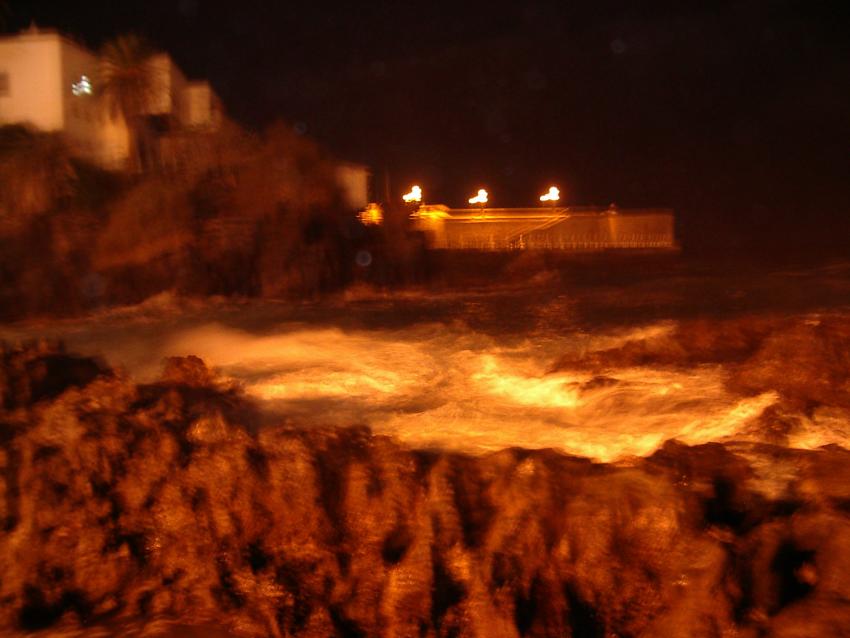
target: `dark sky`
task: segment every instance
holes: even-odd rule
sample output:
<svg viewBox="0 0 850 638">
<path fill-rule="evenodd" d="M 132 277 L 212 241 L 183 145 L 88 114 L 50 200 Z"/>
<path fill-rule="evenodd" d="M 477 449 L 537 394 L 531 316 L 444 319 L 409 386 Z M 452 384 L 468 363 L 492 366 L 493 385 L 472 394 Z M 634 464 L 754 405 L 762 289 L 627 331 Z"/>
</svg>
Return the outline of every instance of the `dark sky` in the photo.
<svg viewBox="0 0 850 638">
<path fill-rule="evenodd" d="M 550 183 L 559 183 L 570 202 L 578 204 L 665 205 L 678 209 L 684 235 L 695 243 L 733 246 L 807 244 L 842 250 L 850 234 L 850 36 L 838 2 L 764 0 L 733 2 L 564 2 L 556 3 L 322 2 L 175 0 L 11 1 L 10 28 L 25 27 L 31 19 L 76 35 L 94 47 L 112 35 L 134 30 L 171 53 L 189 76 L 210 78 L 234 119 L 258 129 L 279 117 L 320 140 L 338 156 L 370 164 L 383 191 L 383 175 L 388 169 L 394 191 L 418 181 L 430 199 L 458 205 L 480 184 L 489 187 L 495 204 L 527 204 Z"/>
</svg>

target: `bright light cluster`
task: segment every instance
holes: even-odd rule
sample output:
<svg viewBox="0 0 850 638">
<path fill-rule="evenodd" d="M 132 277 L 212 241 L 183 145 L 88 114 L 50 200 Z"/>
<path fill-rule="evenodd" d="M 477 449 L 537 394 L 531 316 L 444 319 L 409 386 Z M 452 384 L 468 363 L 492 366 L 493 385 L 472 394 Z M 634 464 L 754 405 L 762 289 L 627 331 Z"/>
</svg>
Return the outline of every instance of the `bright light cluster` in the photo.
<svg viewBox="0 0 850 638">
<path fill-rule="evenodd" d="M 539 198 L 541 202 L 552 202 L 560 200 L 560 192 L 558 188 L 552 185 L 547 192 Z"/>
<path fill-rule="evenodd" d="M 422 190 L 418 185 L 414 185 L 409 192 L 402 196 L 405 203 L 418 203 L 422 201 Z"/>
<path fill-rule="evenodd" d="M 369 203 L 363 211 L 360 212 L 358 216 L 361 223 L 365 225 L 380 225 L 383 220 L 383 209 L 378 203 Z"/>
<path fill-rule="evenodd" d="M 87 75 L 82 75 L 79 81 L 72 84 L 71 90 L 74 96 L 93 95 L 93 90 L 92 83 Z"/>
<path fill-rule="evenodd" d="M 479 189 L 476 196 L 472 197 L 467 201 L 471 204 L 486 204 L 488 201 L 488 192 L 484 189 Z"/>
<path fill-rule="evenodd" d="M 413 185 L 408 193 L 402 196 L 405 203 L 422 203 L 422 191 L 421 187 L 417 185 Z M 539 201 L 544 202 L 556 202 L 560 200 L 560 189 L 556 186 L 550 186 L 547 192 L 539 197 Z M 479 204 L 481 205 L 489 203 L 489 192 L 483 188 L 478 190 L 474 197 L 468 199 L 469 204 Z"/>
</svg>

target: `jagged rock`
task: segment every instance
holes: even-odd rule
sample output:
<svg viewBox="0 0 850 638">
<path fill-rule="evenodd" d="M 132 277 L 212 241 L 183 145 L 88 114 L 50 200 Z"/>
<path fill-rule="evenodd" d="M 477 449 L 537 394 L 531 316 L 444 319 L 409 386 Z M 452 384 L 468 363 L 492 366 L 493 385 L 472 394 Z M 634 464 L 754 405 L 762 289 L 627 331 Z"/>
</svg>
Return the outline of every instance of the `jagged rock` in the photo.
<svg viewBox="0 0 850 638">
<path fill-rule="evenodd" d="M 162 382 L 185 385 L 193 387 L 208 387 L 214 385 L 215 377 L 214 373 L 208 369 L 204 361 L 195 355 L 180 357 L 170 357 L 166 359 L 162 376 Z"/>
<path fill-rule="evenodd" d="M 850 408 L 850 321 L 841 316 L 801 317 L 790 319 L 746 316 L 727 320 L 683 320 L 669 326 L 667 330 L 639 336 L 613 348 L 595 351 L 573 353 L 562 357 L 553 369 L 590 368 L 598 371 L 616 367 L 651 365 L 656 366 L 685 367 L 701 364 L 721 364 L 728 367 L 728 387 L 737 393 L 752 394 L 774 391 L 780 395 L 786 408 L 810 413 L 819 405 Z M 774 420 L 770 427 L 778 426 L 779 442 L 785 429 L 793 428 L 793 423 L 782 423 Z"/>
<path fill-rule="evenodd" d="M 584 353 L 577 360 L 572 356 L 564 357 L 555 368 L 570 368 L 579 363 L 602 369 L 612 366 L 618 367 L 639 365 L 682 366 L 698 364 L 741 362 L 754 354 L 769 335 L 786 325 L 787 321 L 756 316 L 732 319 L 718 320 L 699 319 L 678 321 L 667 330 L 630 340 L 615 348 Z"/>
<path fill-rule="evenodd" d="M 70 387 L 83 387 L 99 376 L 107 373 L 106 368 L 94 359 L 65 354 L 60 344 L 53 344 L 43 341 L 20 348 L 3 348 L 0 352 L 0 404 L 7 410 L 28 406 L 36 402 L 55 398 Z"/>
<path fill-rule="evenodd" d="M 756 393 L 774 389 L 792 403 L 806 409 L 823 404 L 837 406 L 850 407 L 850 379 L 847 372 L 850 368 L 850 321 L 842 317 L 823 317 L 798 322 L 770 334 L 762 343 L 756 353 L 735 369 L 729 384 L 740 391 Z"/>
</svg>

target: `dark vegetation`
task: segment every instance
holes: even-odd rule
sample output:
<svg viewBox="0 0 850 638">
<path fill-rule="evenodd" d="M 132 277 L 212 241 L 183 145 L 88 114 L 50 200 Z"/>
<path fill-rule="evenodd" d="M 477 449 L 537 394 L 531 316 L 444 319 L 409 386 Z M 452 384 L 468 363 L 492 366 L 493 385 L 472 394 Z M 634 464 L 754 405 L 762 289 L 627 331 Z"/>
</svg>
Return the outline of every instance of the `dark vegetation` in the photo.
<svg viewBox="0 0 850 638">
<path fill-rule="evenodd" d="M 107 173 L 73 158 L 60 137 L 11 126 L 0 129 L 0 319 L 8 320 L 38 314 L 77 314 L 105 305 L 136 303 L 165 290 L 185 295 L 312 296 L 362 280 L 382 285 L 414 278 L 416 245 L 402 228 L 366 229 L 344 204 L 335 181 L 333 160 L 315 144 L 280 123 L 258 137 L 227 123 L 217 133 L 185 134 L 172 161 L 142 173 Z M 356 257 L 359 250 L 368 250 L 372 257 L 369 266 L 358 265 Z"/>
<path fill-rule="evenodd" d="M 107 626 L 120 636 L 125 628 L 168 617 L 185 625 L 212 623 L 242 636 L 740 636 L 745 637 L 844 636 L 850 620 L 850 454 L 836 446 L 809 452 L 759 444 L 686 446 L 670 441 L 652 456 L 623 465 L 603 465 L 545 450 L 508 449 L 476 458 L 439 451 L 413 452 L 362 427 L 338 431 L 261 427 L 251 402 L 193 357 L 169 360 L 159 382 L 137 386 L 96 362 L 69 355 L 53 345 L 5 349 L 0 356 L 0 557 L 5 568 L 0 584 L 0 633 Z M 800 367 L 795 392 L 819 401 L 843 401 L 841 394 L 823 395 L 818 372 Z M 756 348 L 744 345 L 754 366 L 773 352 L 768 335 Z M 834 348 L 844 337 L 833 331 L 823 340 Z M 785 468 L 773 476 L 765 466 Z"/>
</svg>

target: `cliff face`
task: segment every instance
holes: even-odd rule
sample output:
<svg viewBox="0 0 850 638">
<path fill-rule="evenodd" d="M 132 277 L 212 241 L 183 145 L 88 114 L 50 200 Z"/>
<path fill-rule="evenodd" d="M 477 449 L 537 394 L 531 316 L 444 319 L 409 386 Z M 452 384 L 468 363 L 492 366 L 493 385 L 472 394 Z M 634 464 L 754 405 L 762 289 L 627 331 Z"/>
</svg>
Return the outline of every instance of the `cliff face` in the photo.
<svg viewBox="0 0 850 638">
<path fill-rule="evenodd" d="M 219 382 L 197 358 L 171 359 L 160 382 L 138 386 L 95 363 L 47 347 L 2 352 L 0 446 L 0 634 L 61 627 L 140 624 L 167 617 L 191 626 L 210 622 L 244 636 L 840 636 L 850 624 L 850 453 L 837 447 L 807 453 L 769 446 L 685 446 L 670 442 L 650 458 L 610 467 L 552 452 L 511 449 L 480 457 L 406 449 L 363 428 L 305 431 L 265 425 L 238 389 Z"/>
</svg>

